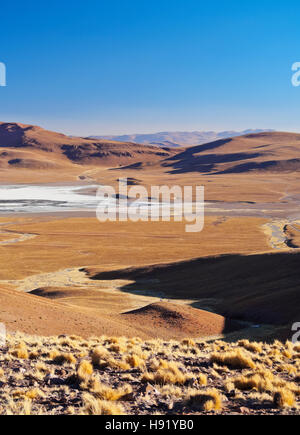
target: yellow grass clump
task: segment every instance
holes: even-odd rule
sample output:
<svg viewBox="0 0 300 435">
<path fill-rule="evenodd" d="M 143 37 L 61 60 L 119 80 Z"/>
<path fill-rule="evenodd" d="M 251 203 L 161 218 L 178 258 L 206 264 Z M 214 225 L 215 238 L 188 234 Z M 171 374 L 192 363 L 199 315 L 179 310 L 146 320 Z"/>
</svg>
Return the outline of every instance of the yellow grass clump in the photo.
<svg viewBox="0 0 300 435">
<path fill-rule="evenodd" d="M 256 390 L 257 391 L 261 392 L 268 391 L 272 391 L 273 389 L 273 376 L 272 374 L 268 375 L 268 374 L 264 375 L 260 373 L 256 374 L 250 374 L 246 376 L 241 376 L 233 380 L 234 387 L 242 391 Z"/>
<path fill-rule="evenodd" d="M 79 382 L 83 382 L 88 380 L 93 373 L 93 367 L 91 363 L 86 360 L 82 360 L 84 361 L 81 361 L 77 369 L 77 378 Z"/>
<path fill-rule="evenodd" d="M 298 386 L 294 383 L 286 381 L 274 375 L 271 371 L 267 370 L 262 370 L 257 373 L 250 373 L 245 376 L 241 376 L 237 378 L 233 379 L 234 386 L 240 390 L 243 391 L 255 390 L 261 393 L 264 392 L 268 392 L 272 393 L 278 391 L 286 391 L 288 390 L 295 394 L 299 395 L 300 392 Z"/>
<path fill-rule="evenodd" d="M 14 357 L 21 359 L 28 359 L 29 355 L 26 345 L 24 342 L 20 342 L 13 350 L 11 353 Z"/>
<path fill-rule="evenodd" d="M 80 412 L 81 415 L 124 415 L 124 409 L 122 405 L 109 401 L 101 400 L 94 397 L 90 394 L 84 394 L 83 399 L 84 405 Z"/>
<path fill-rule="evenodd" d="M 210 359 L 211 363 L 215 363 L 219 365 L 224 365 L 230 368 L 235 369 L 239 369 L 250 368 L 254 369 L 256 367 L 251 357 L 242 352 L 242 350 L 238 349 L 232 352 L 218 353 L 212 353 Z"/>
<path fill-rule="evenodd" d="M 44 397 L 44 394 L 41 390 L 37 389 L 33 389 L 28 391 L 27 391 L 25 395 L 28 399 L 33 400 L 37 399 L 41 397 Z"/>
<path fill-rule="evenodd" d="M 108 350 L 112 352 L 118 353 L 122 353 L 126 352 L 127 348 L 127 346 L 126 346 L 121 343 L 117 344 L 113 344 L 110 346 Z"/>
<path fill-rule="evenodd" d="M 40 390 L 36 388 L 35 389 L 27 390 L 28 391 L 22 390 L 16 390 L 12 392 L 12 397 L 17 398 L 23 397 L 28 399 L 30 400 L 34 400 L 36 399 L 44 396 L 44 393 Z"/>
<path fill-rule="evenodd" d="M 102 347 L 103 346 L 98 346 L 93 350 L 92 357 L 92 364 L 95 366 L 99 366 L 102 361 L 107 359 L 108 357 L 109 359 L 109 353 L 106 348 Z"/>
<path fill-rule="evenodd" d="M 61 365 L 67 363 L 71 364 L 75 364 L 77 360 L 76 359 L 71 353 L 59 353 L 58 355 L 54 356 L 53 361 L 56 364 Z"/>
<path fill-rule="evenodd" d="M 103 384 L 98 381 L 96 381 L 93 386 L 93 390 L 92 391 L 95 397 L 98 399 L 109 401 L 116 401 L 123 400 L 133 391 L 131 386 L 128 384 L 123 386 L 116 389 L 114 389 L 107 385 Z"/>
<path fill-rule="evenodd" d="M 295 397 L 294 393 L 287 388 L 282 388 L 280 389 L 274 393 L 273 400 L 274 405 L 279 408 L 291 407 L 295 406 L 296 400 L 295 402 Z"/>
<path fill-rule="evenodd" d="M 201 375 L 197 378 L 191 374 L 183 373 L 179 366 L 175 362 L 171 362 L 163 360 L 160 360 L 159 364 L 156 369 L 155 373 L 149 372 L 145 372 L 142 376 L 141 381 L 164 385 L 166 384 L 183 385 L 189 382 L 193 381 L 197 382 L 201 385 L 206 385 L 207 380 L 205 375 Z"/>
<path fill-rule="evenodd" d="M 189 338 L 185 339 L 184 338 L 181 342 L 181 343 L 183 346 L 192 347 L 196 346 L 196 344 L 194 340 Z"/>
<path fill-rule="evenodd" d="M 193 409 L 209 412 L 214 410 L 215 411 L 220 411 L 222 408 L 222 399 L 220 393 L 215 389 L 211 389 L 204 391 L 199 391 L 195 390 L 195 391 L 190 393 L 187 401 L 187 405 Z"/>
<path fill-rule="evenodd" d="M 286 349 L 282 351 L 282 354 L 285 358 L 290 359 L 292 358 L 293 354 L 290 350 Z"/>
<path fill-rule="evenodd" d="M 125 359 L 126 363 L 127 363 L 133 368 L 143 368 L 145 365 L 145 361 L 141 358 L 138 356 L 134 354 L 130 355 L 128 355 Z"/>
<path fill-rule="evenodd" d="M 242 347 L 251 352 L 256 353 L 261 353 L 262 351 L 262 343 L 253 342 L 249 342 L 249 340 L 245 339 L 243 340 L 238 341 L 238 345 L 241 347 Z"/>
</svg>

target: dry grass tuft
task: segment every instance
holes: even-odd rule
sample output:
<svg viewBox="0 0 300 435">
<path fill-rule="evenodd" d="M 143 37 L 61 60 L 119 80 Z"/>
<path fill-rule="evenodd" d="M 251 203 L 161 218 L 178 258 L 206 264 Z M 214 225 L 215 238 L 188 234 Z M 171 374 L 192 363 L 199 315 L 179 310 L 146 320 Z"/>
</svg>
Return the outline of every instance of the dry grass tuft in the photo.
<svg viewBox="0 0 300 435">
<path fill-rule="evenodd" d="M 91 391 L 97 399 L 105 400 L 110 401 L 116 401 L 123 400 L 133 391 L 131 386 L 128 384 L 125 385 L 116 389 L 111 388 L 111 387 L 101 383 L 98 380 L 94 382 L 93 388 Z"/>
<path fill-rule="evenodd" d="M 293 392 L 286 388 L 282 388 L 280 389 L 274 393 L 273 400 L 274 405 L 279 408 L 294 407 L 296 402 L 295 397 L 295 396 Z"/>
<path fill-rule="evenodd" d="M 250 368 L 254 369 L 256 367 L 251 357 L 245 354 L 242 350 L 239 349 L 231 352 L 221 353 L 213 353 L 210 358 L 210 363 L 216 363 L 219 365 L 224 365 L 230 368 L 235 369 L 239 369 Z"/>
<path fill-rule="evenodd" d="M 132 368 L 144 368 L 145 366 L 145 361 L 138 356 L 133 354 L 132 355 L 128 355 L 125 360 Z"/>
<path fill-rule="evenodd" d="M 34 400 L 38 398 L 44 397 L 44 393 L 40 390 L 36 388 L 27 391 L 23 390 L 16 390 L 12 392 L 12 397 L 17 398 L 23 397 L 28 399 L 30 400 Z"/>
<path fill-rule="evenodd" d="M 238 345 L 241 347 L 242 347 L 251 352 L 256 353 L 261 353 L 262 351 L 262 343 L 250 342 L 248 342 L 250 341 L 245 339 L 243 340 L 238 341 Z"/>
<path fill-rule="evenodd" d="M 76 359 L 71 353 L 59 353 L 58 355 L 54 356 L 53 361 L 55 364 L 62 365 L 66 363 L 73 364 L 75 364 L 77 360 Z"/>
<path fill-rule="evenodd" d="M 265 374 L 261 373 L 253 374 L 249 374 L 246 376 L 241 376 L 233 380 L 234 387 L 240 389 L 238 390 L 244 391 L 255 390 L 260 392 L 269 391 L 273 391 L 273 382 L 274 376 L 270 373 L 268 376 L 267 371 Z"/>
<path fill-rule="evenodd" d="M 20 342 L 11 353 L 13 356 L 19 359 L 28 359 L 29 357 L 28 351 L 25 343 L 24 342 Z"/>
<path fill-rule="evenodd" d="M 215 411 L 220 411 L 222 408 L 222 399 L 220 393 L 215 389 L 210 389 L 202 392 L 196 390 L 190 394 L 187 403 L 188 406 L 196 410 L 209 412 L 214 410 Z"/>
<path fill-rule="evenodd" d="M 107 349 L 111 352 L 120 353 L 118 354 L 122 353 L 125 353 L 127 349 L 127 346 L 126 346 L 121 343 L 119 344 L 113 344 Z"/>
<path fill-rule="evenodd" d="M 196 345 L 195 341 L 192 339 L 188 338 L 183 340 L 182 339 L 181 344 L 184 346 L 191 347 L 195 347 Z"/>
<path fill-rule="evenodd" d="M 79 382 L 84 382 L 88 381 L 90 377 L 93 373 L 93 368 L 92 364 L 85 360 L 81 361 L 77 369 L 77 378 Z"/>
<path fill-rule="evenodd" d="M 98 346 L 93 350 L 92 357 L 92 364 L 95 366 L 100 366 L 101 364 L 101 362 L 105 361 L 110 356 L 109 353 L 106 348 L 102 347 L 103 346 Z"/>
<path fill-rule="evenodd" d="M 90 394 L 84 394 L 83 399 L 84 405 L 79 414 L 86 415 L 124 415 L 124 409 L 122 405 L 112 402 L 98 399 L 94 397 Z"/>
<path fill-rule="evenodd" d="M 60 414 L 117 415 L 125 413 L 136 414 L 147 412 L 157 415 L 183 412 L 188 414 L 221 412 L 227 415 L 245 404 L 252 414 L 267 413 L 297 414 L 300 402 L 300 350 L 290 342 L 254 343 L 245 340 L 229 343 L 220 340 L 204 342 L 186 338 L 181 341 L 156 339 L 148 340 L 100 337 L 83 340 L 78 337 L 33 337 L 18 333 L 7 337 L 8 350 L 0 351 L 0 415 L 9 414 Z M 273 403 L 279 410 L 274 411 Z"/>
<path fill-rule="evenodd" d="M 167 384 L 180 385 L 184 385 L 193 381 L 201 384 L 201 382 L 206 384 L 207 381 L 205 375 L 200 376 L 198 380 L 193 374 L 183 373 L 182 369 L 174 362 L 170 362 L 163 360 L 161 360 L 155 372 L 154 373 L 146 372 L 142 375 L 141 381 L 164 385 Z"/>
</svg>

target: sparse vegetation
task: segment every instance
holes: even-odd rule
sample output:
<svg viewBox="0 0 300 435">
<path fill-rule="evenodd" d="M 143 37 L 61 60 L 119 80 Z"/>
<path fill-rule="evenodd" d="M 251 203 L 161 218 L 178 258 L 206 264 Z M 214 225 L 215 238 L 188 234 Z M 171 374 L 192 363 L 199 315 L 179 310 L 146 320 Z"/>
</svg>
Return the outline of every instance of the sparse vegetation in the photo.
<svg viewBox="0 0 300 435">
<path fill-rule="evenodd" d="M 245 354 L 242 350 L 238 349 L 232 352 L 222 353 L 213 353 L 210 358 L 211 362 L 221 365 L 224 365 L 230 368 L 237 369 L 251 368 L 253 369 L 255 368 L 255 364 L 250 356 L 246 354 Z"/>
<path fill-rule="evenodd" d="M 219 412 L 222 408 L 222 399 L 220 393 L 215 389 L 211 389 L 202 392 L 196 391 L 190 394 L 188 399 L 187 404 L 192 409 L 203 411 L 207 411 L 208 412 L 214 410 Z"/>
<path fill-rule="evenodd" d="M 294 406 L 296 402 L 294 393 L 288 389 L 287 388 L 283 388 L 274 393 L 274 403 L 277 407 L 281 408 L 290 407 Z"/>
<path fill-rule="evenodd" d="M 56 414 L 96 415 L 189 413 L 222 414 L 240 413 L 267 414 L 297 414 L 299 410 L 300 390 L 298 386 L 300 369 L 299 346 L 277 341 L 271 344 L 250 342 L 244 340 L 231 344 L 220 340 L 209 342 L 185 339 L 180 342 L 174 341 L 129 339 L 122 337 L 96 337 L 86 340 L 76 336 L 68 337 L 33 337 L 17 333 L 8 337 L 7 346 L 0 351 L 0 414 L 19 414 L 23 415 Z"/>
</svg>

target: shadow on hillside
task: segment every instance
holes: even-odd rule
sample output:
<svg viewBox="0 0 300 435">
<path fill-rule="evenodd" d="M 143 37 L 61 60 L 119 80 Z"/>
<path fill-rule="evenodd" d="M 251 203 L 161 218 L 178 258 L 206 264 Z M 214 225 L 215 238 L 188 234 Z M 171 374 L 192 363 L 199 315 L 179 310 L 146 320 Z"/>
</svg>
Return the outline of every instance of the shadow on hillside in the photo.
<svg viewBox="0 0 300 435">
<path fill-rule="evenodd" d="M 21 147 L 25 145 L 23 143 L 24 129 L 25 131 L 31 128 L 25 128 L 25 129 L 16 124 L 4 123 L 1 125 L 0 134 L 0 148 L 5 147 L 9 148 L 10 147 Z"/>
<path fill-rule="evenodd" d="M 216 173 L 216 175 L 224 174 L 239 173 L 248 172 L 252 170 L 271 171 L 276 172 L 287 172 L 298 171 L 300 168 L 300 159 L 292 159 L 288 160 L 276 160 L 260 162 L 249 162 L 234 166 L 234 167 Z"/>
<path fill-rule="evenodd" d="M 243 153 L 213 154 L 197 155 L 198 151 L 193 148 L 191 152 L 188 148 L 188 150 L 173 157 L 166 159 L 163 164 L 164 167 L 172 167 L 172 170 L 168 171 L 168 173 L 177 174 L 188 172 L 197 172 L 208 173 L 216 170 L 216 165 L 236 162 L 241 161 L 254 159 L 260 157 L 262 153 Z"/>
<path fill-rule="evenodd" d="M 259 254 L 246 256 L 238 255 L 225 255 L 217 257 L 209 257 L 169 264 L 162 264 L 139 268 L 133 268 L 109 272 L 104 272 L 92 275 L 90 279 L 103 280 L 124 279 L 135 281 L 131 284 L 123 286 L 122 291 L 144 295 L 159 295 L 168 299 L 190 299 L 195 301 L 192 306 L 221 314 L 230 319 L 280 327 L 284 326 L 290 329 L 292 324 L 300 321 L 300 270 L 299 265 L 300 253 Z"/>
</svg>

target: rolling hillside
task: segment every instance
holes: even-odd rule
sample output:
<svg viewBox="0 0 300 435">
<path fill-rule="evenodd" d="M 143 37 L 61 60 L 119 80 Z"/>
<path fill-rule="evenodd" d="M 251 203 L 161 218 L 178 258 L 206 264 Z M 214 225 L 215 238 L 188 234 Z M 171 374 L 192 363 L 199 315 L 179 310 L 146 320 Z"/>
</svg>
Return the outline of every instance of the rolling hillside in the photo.
<svg viewBox="0 0 300 435">
<path fill-rule="evenodd" d="M 126 165 L 141 161 L 152 163 L 168 157 L 176 153 L 167 149 L 159 149 L 158 147 L 141 145 L 127 142 L 117 142 L 105 140 L 92 140 L 88 139 L 71 137 L 58 133 L 46 130 L 36 126 L 13 123 L 0 123 L 0 166 L 3 168 L 15 168 L 44 169 L 58 167 L 73 164 L 84 164 L 110 166 Z"/>
<path fill-rule="evenodd" d="M 264 171 L 273 172 L 291 172 L 300 170 L 300 134 L 279 132 L 264 132 L 223 139 L 187 148 L 180 149 L 154 146 L 129 142 L 121 142 L 104 139 L 88 139 L 76 137 L 71 137 L 34 126 L 15 123 L 0 123 L 0 168 L 7 169 L 13 169 L 48 170 L 77 167 L 81 165 L 96 167 L 118 168 L 130 171 L 150 169 L 154 166 L 160 168 L 162 173 L 176 174 L 195 173 L 219 175 L 224 174 L 242 174 L 250 172 Z"/>
<path fill-rule="evenodd" d="M 284 338 L 291 338 L 291 325 L 299 320 L 299 304 L 300 300 L 299 289 L 299 251 L 293 254 L 287 253 L 245 255 L 224 255 L 216 257 L 209 257 L 169 264 L 162 264 L 139 268 L 124 269 L 117 271 L 97 273 L 95 269 L 85 269 L 92 279 L 101 280 L 125 279 L 133 281 L 131 284 L 123 286 L 123 290 L 130 293 L 142 288 L 145 293 L 160 291 L 167 298 L 181 298 L 195 300 L 193 306 L 204 309 L 211 310 L 230 318 L 265 324 L 270 324 L 286 328 L 286 334 Z"/>
<path fill-rule="evenodd" d="M 251 171 L 286 172 L 299 171 L 300 167 L 300 134 L 280 132 L 264 132 L 266 133 L 252 134 L 231 138 L 225 139 L 189 148 L 168 159 L 164 164 L 168 169 L 170 173 L 177 174 L 189 172 L 197 172 L 207 174 L 240 174 L 247 173 Z"/>
</svg>

